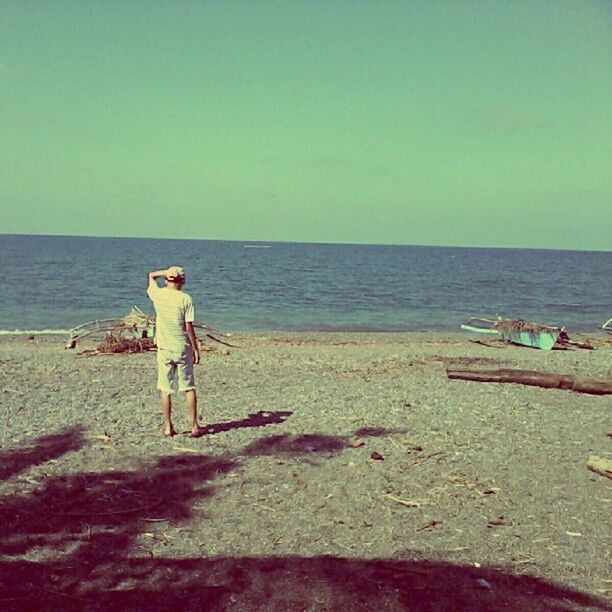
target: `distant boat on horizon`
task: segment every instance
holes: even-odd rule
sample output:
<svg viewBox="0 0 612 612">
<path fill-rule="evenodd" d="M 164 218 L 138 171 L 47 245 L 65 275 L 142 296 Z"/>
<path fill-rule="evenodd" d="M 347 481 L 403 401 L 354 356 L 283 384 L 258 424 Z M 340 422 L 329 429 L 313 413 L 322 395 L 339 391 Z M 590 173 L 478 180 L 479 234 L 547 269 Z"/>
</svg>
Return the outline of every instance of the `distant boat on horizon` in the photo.
<svg viewBox="0 0 612 612">
<path fill-rule="evenodd" d="M 271 245 L 257 245 L 245 244 L 244 243 L 243 248 L 262 249 L 267 249 L 271 248 Z"/>
</svg>

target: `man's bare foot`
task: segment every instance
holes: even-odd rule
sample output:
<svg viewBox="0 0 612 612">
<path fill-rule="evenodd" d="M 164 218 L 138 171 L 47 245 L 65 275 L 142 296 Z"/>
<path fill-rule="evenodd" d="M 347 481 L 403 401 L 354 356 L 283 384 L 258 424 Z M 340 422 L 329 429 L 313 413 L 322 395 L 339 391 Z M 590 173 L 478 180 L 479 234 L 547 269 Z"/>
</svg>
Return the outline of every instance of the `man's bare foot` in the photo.
<svg viewBox="0 0 612 612">
<path fill-rule="evenodd" d="M 190 436 L 193 438 L 198 438 L 202 436 L 206 433 L 206 428 L 202 427 L 198 425 L 198 426 L 192 428 L 192 430 Z"/>
<path fill-rule="evenodd" d="M 172 426 L 170 427 L 166 427 L 164 430 L 163 435 L 166 437 L 172 437 L 178 434 Z"/>
</svg>

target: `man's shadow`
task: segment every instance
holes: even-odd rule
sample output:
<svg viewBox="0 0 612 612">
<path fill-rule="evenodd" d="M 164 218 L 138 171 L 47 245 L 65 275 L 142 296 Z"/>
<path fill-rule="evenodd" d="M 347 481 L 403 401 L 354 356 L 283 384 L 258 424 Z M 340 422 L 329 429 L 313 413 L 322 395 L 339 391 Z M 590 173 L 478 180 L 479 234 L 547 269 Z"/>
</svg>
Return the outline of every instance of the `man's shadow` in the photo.
<svg viewBox="0 0 612 612">
<path fill-rule="evenodd" d="M 261 427 L 274 424 L 282 424 L 287 418 L 293 414 L 291 411 L 277 411 L 273 412 L 263 411 L 259 411 L 255 413 L 249 414 L 247 418 L 241 420 L 211 424 L 203 427 L 200 435 L 212 435 L 236 429 L 255 427 Z"/>
</svg>

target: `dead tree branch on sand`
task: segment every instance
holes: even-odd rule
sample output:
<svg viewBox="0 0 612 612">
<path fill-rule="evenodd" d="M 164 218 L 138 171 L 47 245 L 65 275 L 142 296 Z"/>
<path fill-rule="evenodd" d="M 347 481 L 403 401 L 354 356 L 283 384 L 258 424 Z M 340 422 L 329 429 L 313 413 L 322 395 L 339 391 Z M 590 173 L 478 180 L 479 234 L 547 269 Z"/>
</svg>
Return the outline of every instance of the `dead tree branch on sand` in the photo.
<svg viewBox="0 0 612 612">
<path fill-rule="evenodd" d="M 551 373 L 523 370 L 502 369 L 492 370 L 465 369 L 459 370 L 447 369 L 447 375 L 449 379 L 457 379 L 481 382 L 508 383 L 515 383 L 539 387 L 571 390 L 576 392 L 600 395 L 612 394 L 612 381 L 578 377 L 571 375 L 562 375 Z"/>
</svg>

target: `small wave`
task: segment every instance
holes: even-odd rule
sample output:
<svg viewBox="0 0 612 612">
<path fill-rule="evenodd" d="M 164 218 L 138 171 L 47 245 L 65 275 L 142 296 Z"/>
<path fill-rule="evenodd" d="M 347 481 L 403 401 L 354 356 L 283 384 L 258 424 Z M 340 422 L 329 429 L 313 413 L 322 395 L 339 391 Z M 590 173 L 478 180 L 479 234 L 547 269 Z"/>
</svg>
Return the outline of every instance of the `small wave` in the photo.
<svg viewBox="0 0 612 612">
<path fill-rule="evenodd" d="M 563 313 L 579 313 L 583 315 L 590 314 L 598 314 L 602 312 L 606 312 L 610 309 L 610 304 L 598 303 L 581 304 L 575 303 L 563 304 L 551 303 L 549 304 L 545 304 L 545 308 Z"/>
<path fill-rule="evenodd" d="M 62 335 L 69 334 L 71 330 L 63 329 L 55 329 L 33 330 L 10 330 L 0 329 L 0 336 L 13 335 Z"/>
</svg>

